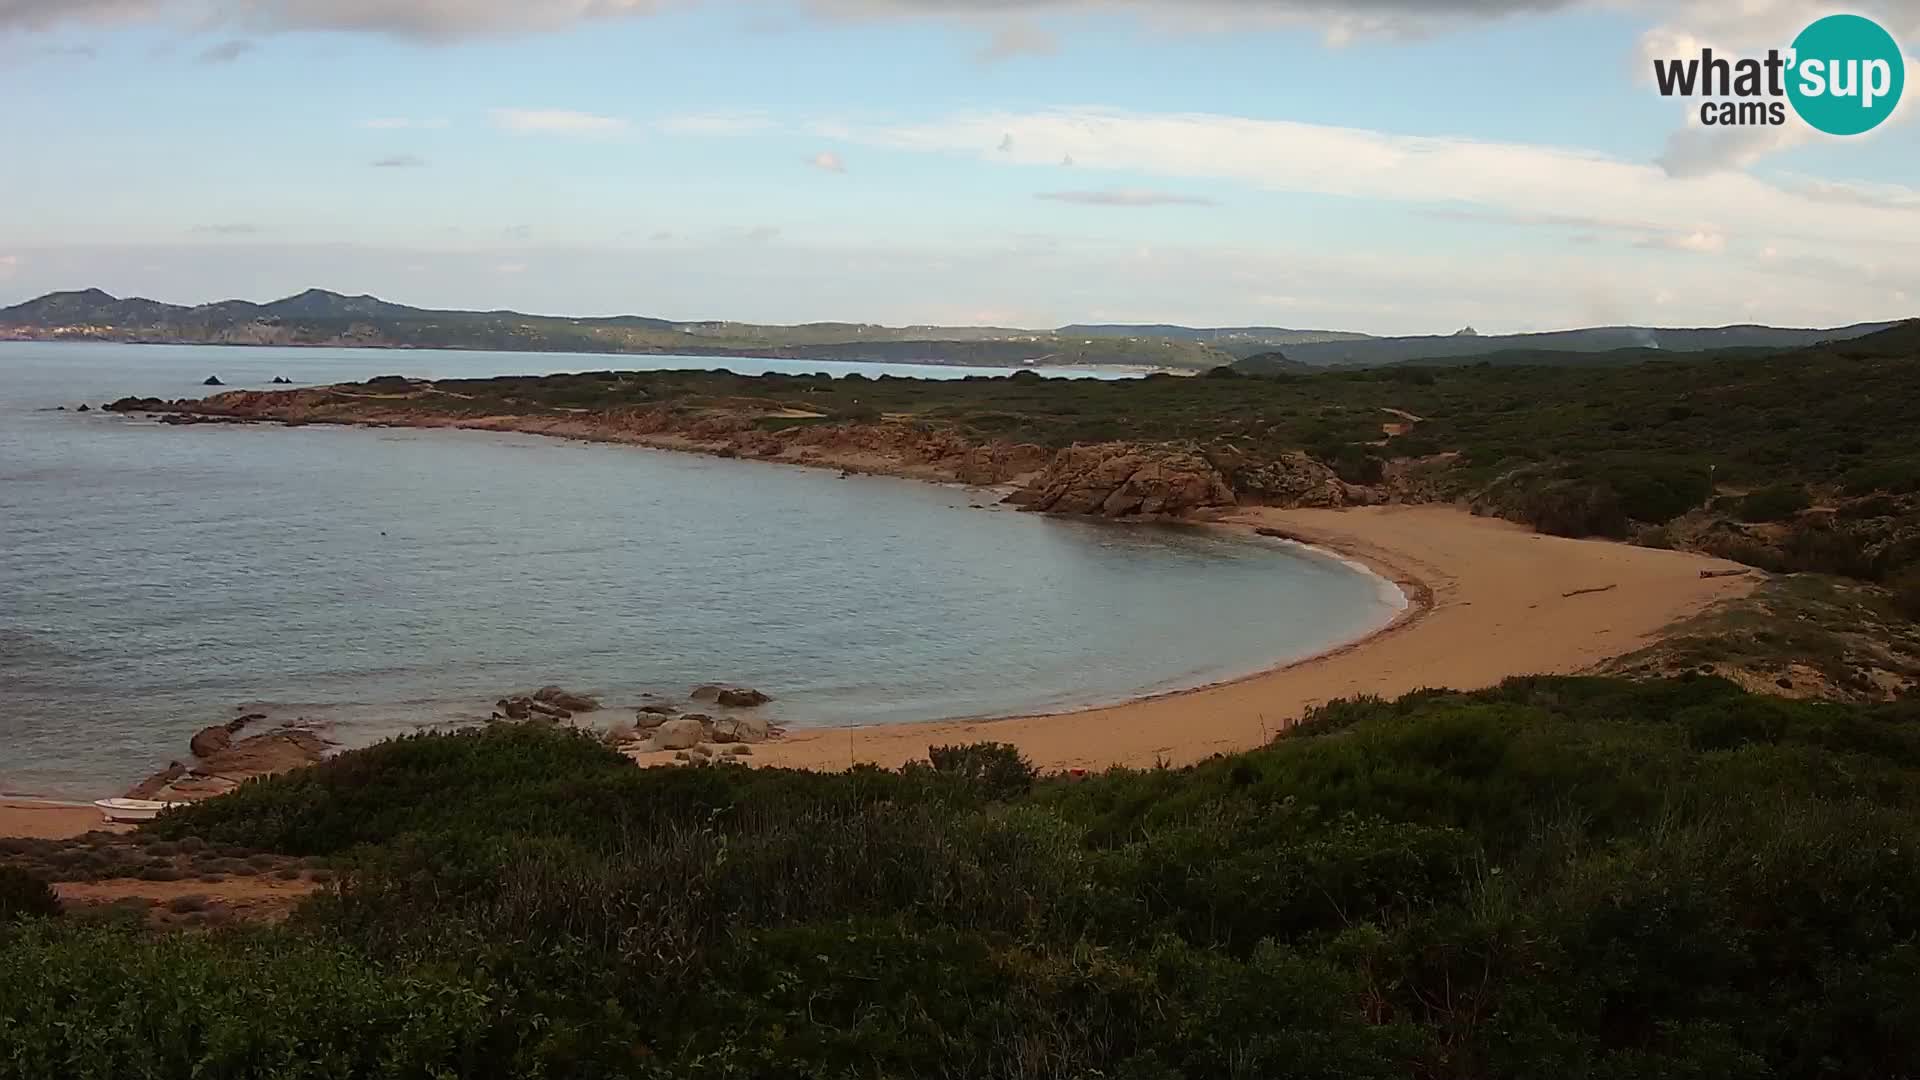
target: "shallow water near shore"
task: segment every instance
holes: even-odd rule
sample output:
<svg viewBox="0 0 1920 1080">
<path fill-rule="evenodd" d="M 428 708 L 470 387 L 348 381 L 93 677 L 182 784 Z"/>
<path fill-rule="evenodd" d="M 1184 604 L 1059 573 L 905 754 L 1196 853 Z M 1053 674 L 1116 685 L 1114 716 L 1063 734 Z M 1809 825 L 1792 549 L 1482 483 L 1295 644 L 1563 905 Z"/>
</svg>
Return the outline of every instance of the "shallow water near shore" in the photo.
<svg viewBox="0 0 1920 1080">
<path fill-rule="evenodd" d="M 433 725 L 484 719 L 494 698 L 554 681 L 625 706 L 678 698 L 703 681 L 759 686 L 779 698 L 766 713 L 795 728 L 1054 711 L 1213 682 L 1312 654 L 1363 634 L 1393 616 L 1395 596 L 1376 577 L 1290 546 L 1198 528 L 1130 527 L 993 510 L 994 492 L 631 448 L 481 432 L 163 425 L 110 415 L 47 411 L 126 395 L 199 396 L 207 373 L 233 386 L 259 386 L 278 373 L 307 384 L 393 373 L 441 376 L 649 367 L 859 371 L 951 376 L 988 370 L 650 357 L 0 343 L 0 792 L 90 797 L 114 792 L 176 757 L 196 729 L 257 706 L 277 720 L 307 719 L 344 746 Z"/>
</svg>

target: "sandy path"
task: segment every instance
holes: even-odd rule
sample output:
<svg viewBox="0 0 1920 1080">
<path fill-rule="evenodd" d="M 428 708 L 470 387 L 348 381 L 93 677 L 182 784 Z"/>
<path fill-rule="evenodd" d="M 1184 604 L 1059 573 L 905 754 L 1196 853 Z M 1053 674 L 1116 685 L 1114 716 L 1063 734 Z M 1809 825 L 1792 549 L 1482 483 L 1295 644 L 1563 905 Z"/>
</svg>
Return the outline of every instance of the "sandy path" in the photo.
<svg viewBox="0 0 1920 1080">
<path fill-rule="evenodd" d="M 1738 569 L 1737 564 L 1684 553 L 1542 536 L 1520 526 L 1440 505 L 1342 510 L 1260 509 L 1236 513 L 1236 524 L 1270 527 L 1363 561 L 1416 595 L 1429 595 L 1401 621 L 1365 642 L 1246 680 L 1109 707 L 1051 716 L 798 732 L 777 743 L 754 748 L 755 764 L 838 769 L 857 762 L 893 767 L 925 755 L 929 746 L 989 740 L 1013 743 L 1043 769 L 1181 764 L 1262 744 L 1316 703 L 1363 694 L 1391 697 L 1427 687 L 1480 688 L 1517 674 L 1575 673 L 1640 647 L 1672 623 L 1716 601 L 1742 595 L 1758 583 L 1753 577 L 1701 579 L 1701 569 Z"/>
</svg>

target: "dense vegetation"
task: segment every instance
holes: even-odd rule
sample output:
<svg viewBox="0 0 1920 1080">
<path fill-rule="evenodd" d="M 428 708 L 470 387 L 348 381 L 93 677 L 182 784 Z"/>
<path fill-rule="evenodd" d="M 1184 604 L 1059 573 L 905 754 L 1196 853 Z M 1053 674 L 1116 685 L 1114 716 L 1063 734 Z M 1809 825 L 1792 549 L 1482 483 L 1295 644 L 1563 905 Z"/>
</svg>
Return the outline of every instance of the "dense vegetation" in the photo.
<svg viewBox="0 0 1920 1080">
<path fill-rule="evenodd" d="M 736 375 L 723 372 L 616 372 L 442 382 L 418 407 L 479 415 L 561 409 L 615 412 L 639 407 L 759 415 L 767 426 L 893 421 L 974 438 L 1055 447 L 1112 440 L 1191 443 L 1202 448 L 1243 493 L 1258 498 L 1261 465 L 1304 450 L 1356 483 L 1381 485 L 1400 498 L 1467 498 L 1481 508 L 1564 535 L 1597 535 L 1694 546 L 1771 569 L 1826 571 L 1890 583 L 1920 562 L 1920 443 L 1913 438 L 1911 403 L 1920 400 L 1920 322 L 1856 340 L 1760 358 L 1655 362 L 1601 367 L 1404 367 L 1293 375 L 1274 362 L 1267 377 L 1154 377 L 1130 381 L 1049 380 L 1034 376 L 953 381 Z M 1388 439 L 1382 425 L 1407 418 L 1418 417 L 1410 432 Z"/>
<path fill-rule="evenodd" d="M 336 859 L 342 883 L 284 927 L 168 936 L 65 917 L 29 917 L 0 929 L 0 1076 L 1173 1077 L 1892 1077 L 1920 1063 L 1920 745 L 1914 706 L 1811 705 L 1751 697 L 1718 680 L 1523 679 L 1491 691 L 1333 704 L 1270 747 L 1185 769 L 1037 779 L 1002 747 L 957 748 L 909 770 L 822 775 L 724 768 L 643 771 L 581 737 L 521 726 L 399 740 L 166 816 L 148 830 L 156 844 L 190 836 Z"/>
</svg>

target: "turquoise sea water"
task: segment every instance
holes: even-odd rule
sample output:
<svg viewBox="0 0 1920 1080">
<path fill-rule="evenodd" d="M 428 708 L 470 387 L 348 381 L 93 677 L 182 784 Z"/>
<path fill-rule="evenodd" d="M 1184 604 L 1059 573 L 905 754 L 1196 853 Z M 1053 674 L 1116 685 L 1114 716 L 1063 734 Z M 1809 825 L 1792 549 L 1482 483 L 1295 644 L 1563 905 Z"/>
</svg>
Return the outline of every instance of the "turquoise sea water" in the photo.
<svg viewBox="0 0 1920 1080">
<path fill-rule="evenodd" d="M 484 717 L 497 696 L 555 682 L 635 705 L 648 693 L 674 699 L 701 681 L 752 684 L 777 696 L 769 713 L 789 726 L 846 725 L 1058 710 L 1243 674 L 1359 636 L 1392 615 L 1392 598 L 1377 579 L 1293 548 L 1194 528 L 1121 526 L 990 509 L 995 493 L 768 464 L 492 433 L 315 427 L 171 426 L 72 408 L 125 395 L 199 396 L 208 373 L 233 386 L 263 385 L 276 374 L 307 384 L 391 373 L 442 377 L 649 366 L 958 376 L 984 370 L 653 357 L 0 343 L 0 792 L 89 797 L 118 790 L 184 751 L 190 733 L 245 706 L 313 722 L 344 746 L 415 728 Z"/>
</svg>

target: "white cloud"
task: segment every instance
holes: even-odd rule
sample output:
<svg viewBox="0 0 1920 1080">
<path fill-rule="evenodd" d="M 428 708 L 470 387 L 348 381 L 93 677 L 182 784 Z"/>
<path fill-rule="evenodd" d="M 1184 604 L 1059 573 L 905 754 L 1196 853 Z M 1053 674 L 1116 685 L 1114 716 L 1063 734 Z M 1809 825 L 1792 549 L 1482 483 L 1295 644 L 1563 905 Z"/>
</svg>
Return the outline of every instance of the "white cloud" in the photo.
<svg viewBox="0 0 1920 1080">
<path fill-rule="evenodd" d="M 1321 30 L 1332 44 L 1342 44 L 1363 37 L 1419 37 L 1506 16 L 1544 13 L 1581 6 L 1591 0 L 812 0 L 816 10 L 845 17 L 926 16 L 975 19 L 1013 14 L 1118 12 L 1140 16 L 1185 32 L 1232 30 L 1252 24 L 1313 26 Z"/>
<path fill-rule="evenodd" d="M 1715 232 L 1698 230 L 1688 233 L 1650 236 L 1636 242 L 1636 247 L 1702 254 L 1718 254 L 1725 251 L 1727 244 L 1725 235 Z"/>
<path fill-rule="evenodd" d="M 1036 194 L 1037 199 L 1084 205 L 1116 207 L 1148 207 L 1174 205 L 1197 206 L 1217 206 L 1213 199 L 1151 189 L 1126 188 L 1117 189 L 1047 192 Z"/>
<path fill-rule="evenodd" d="M 576 111 L 548 109 L 504 108 L 492 110 L 491 119 L 495 126 L 518 135 L 603 136 L 620 132 L 628 126 L 623 119 Z"/>
<path fill-rule="evenodd" d="M 1676 179 L 1659 167 L 1574 148 L 1394 134 L 1369 130 L 1198 113 L 1166 114 L 1083 108 L 1024 113 L 965 113 L 926 121 L 863 126 L 841 122 L 818 125 L 852 141 L 906 150 L 972 155 L 988 161 L 1054 168 L 1067 154 L 1083 166 L 1154 176 L 1234 181 L 1256 188 L 1500 213 L 1523 220 L 1565 218 L 1569 207 L 1579 207 L 1581 219 L 1657 234 L 1721 233 L 1729 238 L 1797 236 L 1826 245 L 1894 246 L 1912 252 L 1920 233 L 1920 215 L 1904 230 L 1889 219 L 1887 209 L 1817 198 L 1737 172 Z M 1902 188 L 1881 192 L 1882 199 L 1916 193 Z"/>
<path fill-rule="evenodd" d="M 696 1 L 665 0 L 5 0 L 0 5 L 0 28 L 44 29 L 75 22 L 170 21 L 195 27 L 234 27 L 252 31 L 313 30 L 375 33 L 426 40 L 445 40 L 477 35 L 556 30 L 588 21 L 644 16 Z M 809 7 L 823 14 L 843 17 L 914 16 L 973 20 L 1039 12 L 1119 12 L 1164 19 L 1189 30 L 1239 26 L 1252 22 L 1318 25 L 1336 42 L 1366 35 L 1411 35 L 1429 33 L 1477 20 L 1568 8 L 1579 0 L 917 0 L 810 0 Z"/>
<path fill-rule="evenodd" d="M 845 163 L 840 155 L 831 151 L 822 151 L 808 159 L 807 163 L 813 168 L 836 174 L 843 174 L 847 171 Z"/>
<path fill-rule="evenodd" d="M 397 154 L 374 160 L 371 165 L 377 168 L 418 168 L 427 166 L 426 160 L 413 154 Z"/>
</svg>

